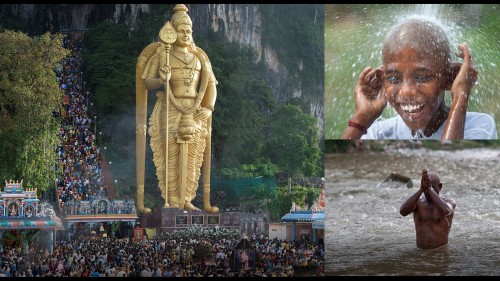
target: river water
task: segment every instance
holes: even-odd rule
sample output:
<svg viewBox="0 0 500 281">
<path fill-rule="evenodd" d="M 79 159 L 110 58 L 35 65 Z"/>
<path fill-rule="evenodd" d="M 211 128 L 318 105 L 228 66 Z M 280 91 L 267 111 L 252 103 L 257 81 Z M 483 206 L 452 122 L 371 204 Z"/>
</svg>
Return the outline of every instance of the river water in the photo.
<svg viewBox="0 0 500 281">
<path fill-rule="evenodd" d="M 325 275 L 500 275 L 500 149 L 486 148 L 477 148 L 452 151 L 439 150 L 399 148 L 387 150 L 383 152 L 359 152 L 340 154 L 326 154 L 325 159 L 326 197 Z M 449 239 L 448 250 L 422 250 L 417 248 L 414 224 L 412 214 L 404 217 L 399 214 L 399 208 L 404 201 L 419 189 L 421 171 L 426 168 L 436 172 L 440 175 L 443 186 L 440 195 L 444 197 L 453 198 L 457 203 Z M 392 172 L 412 178 L 413 187 L 409 188 L 403 184 L 380 184 Z"/>
</svg>

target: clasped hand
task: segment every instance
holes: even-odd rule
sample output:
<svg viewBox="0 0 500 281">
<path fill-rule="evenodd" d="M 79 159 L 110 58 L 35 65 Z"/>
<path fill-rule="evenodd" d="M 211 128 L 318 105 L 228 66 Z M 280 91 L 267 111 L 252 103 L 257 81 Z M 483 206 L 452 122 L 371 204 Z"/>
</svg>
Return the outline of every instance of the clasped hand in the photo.
<svg viewBox="0 0 500 281">
<path fill-rule="evenodd" d="M 431 186 L 431 182 L 430 178 L 426 169 L 425 169 L 422 171 L 421 186 L 422 191 L 427 191 Z"/>
</svg>

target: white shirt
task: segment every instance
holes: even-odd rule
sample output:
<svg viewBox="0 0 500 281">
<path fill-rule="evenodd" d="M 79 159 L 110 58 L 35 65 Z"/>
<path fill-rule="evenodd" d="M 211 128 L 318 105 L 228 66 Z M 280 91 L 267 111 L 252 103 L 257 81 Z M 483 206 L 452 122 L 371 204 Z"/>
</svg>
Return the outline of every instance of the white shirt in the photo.
<svg viewBox="0 0 500 281">
<path fill-rule="evenodd" d="M 440 128 L 429 137 L 422 134 L 417 133 L 413 136 L 409 127 L 404 122 L 400 115 L 383 120 L 376 120 L 367 130 L 367 134 L 363 135 L 360 139 L 441 139 L 445 125 L 444 121 Z M 496 127 L 493 117 L 489 114 L 474 112 L 467 112 L 466 117 L 464 131 L 464 139 L 498 139 Z"/>
</svg>

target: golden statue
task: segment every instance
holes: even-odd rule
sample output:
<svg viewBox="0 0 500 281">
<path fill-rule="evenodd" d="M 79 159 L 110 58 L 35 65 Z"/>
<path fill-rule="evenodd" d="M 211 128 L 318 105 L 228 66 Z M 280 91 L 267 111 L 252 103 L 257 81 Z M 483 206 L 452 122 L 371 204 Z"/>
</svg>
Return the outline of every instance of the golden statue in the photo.
<svg viewBox="0 0 500 281">
<path fill-rule="evenodd" d="M 195 196 L 201 174 L 203 185 L 203 210 L 212 213 L 218 212 L 218 208 L 210 205 L 211 122 L 217 93 L 216 88 L 217 81 L 206 53 L 194 44 L 192 34 L 192 23 L 185 5 L 179 4 L 174 7 L 172 17 L 159 32 L 160 42 L 151 43 L 141 53 L 136 64 L 136 102 L 137 204 L 139 213 L 151 213 L 150 209 L 144 207 L 144 187 L 146 130 L 151 138 L 151 145 L 156 172 L 162 196 L 165 200 L 164 208 L 178 208 L 184 210 L 200 210 L 191 203 Z M 147 103 L 148 90 L 157 90 L 156 94 L 157 100 L 149 120 L 149 129 L 146 125 Z"/>
</svg>

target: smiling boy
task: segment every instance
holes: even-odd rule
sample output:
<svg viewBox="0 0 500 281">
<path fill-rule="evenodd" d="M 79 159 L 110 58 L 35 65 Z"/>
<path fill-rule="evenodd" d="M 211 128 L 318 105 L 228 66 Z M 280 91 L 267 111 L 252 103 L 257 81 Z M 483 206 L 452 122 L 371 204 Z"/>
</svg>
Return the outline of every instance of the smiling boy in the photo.
<svg viewBox="0 0 500 281">
<path fill-rule="evenodd" d="M 498 139 L 494 119 L 488 114 L 475 112 L 467 112 L 468 102 L 472 87 L 477 82 L 477 71 L 466 43 L 460 44 L 457 56 L 463 59 L 463 63 L 451 63 L 449 42 L 443 29 L 435 23 L 421 18 L 410 18 L 392 27 L 384 42 L 382 53 L 383 64 L 375 69 L 368 67 L 361 72 L 356 83 L 354 94 L 356 110 L 341 138 L 344 139 L 464 139 Z M 383 120 L 378 120 L 388 102 L 399 115 Z M 444 102 L 446 90 L 451 90 L 452 101 L 449 107 Z"/>
</svg>

